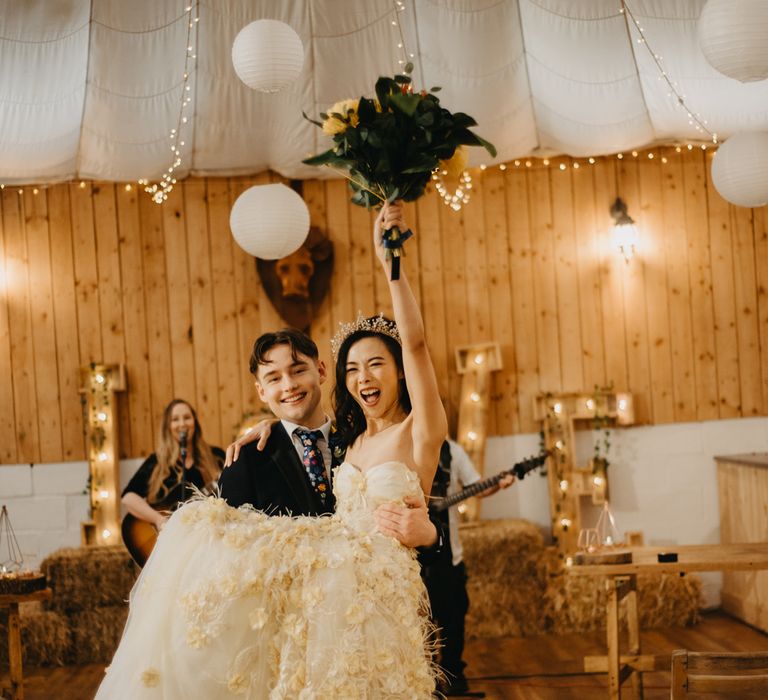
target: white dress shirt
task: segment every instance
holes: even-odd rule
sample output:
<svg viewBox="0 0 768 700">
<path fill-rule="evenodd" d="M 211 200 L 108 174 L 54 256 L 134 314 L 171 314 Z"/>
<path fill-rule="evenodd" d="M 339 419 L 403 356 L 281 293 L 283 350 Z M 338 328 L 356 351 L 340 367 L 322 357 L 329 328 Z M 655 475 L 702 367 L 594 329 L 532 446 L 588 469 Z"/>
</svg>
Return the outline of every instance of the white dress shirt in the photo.
<svg viewBox="0 0 768 700">
<path fill-rule="evenodd" d="M 458 443 L 448 438 L 451 456 L 450 481 L 446 494 L 451 495 L 458 492 L 465 487 L 480 480 L 481 476 L 477 471 L 465 450 Z M 452 562 L 454 566 L 462 562 L 463 551 L 459 534 L 459 524 L 458 503 L 449 509 L 449 533 L 452 555 Z"/>
</svg>

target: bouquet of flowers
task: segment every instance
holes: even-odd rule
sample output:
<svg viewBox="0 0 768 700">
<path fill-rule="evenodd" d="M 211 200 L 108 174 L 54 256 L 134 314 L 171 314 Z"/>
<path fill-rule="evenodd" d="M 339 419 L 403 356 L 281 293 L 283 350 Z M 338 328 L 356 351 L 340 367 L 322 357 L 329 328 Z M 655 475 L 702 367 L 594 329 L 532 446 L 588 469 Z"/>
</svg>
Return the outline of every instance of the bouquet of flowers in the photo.
<svg viewBox="0 0 768 700">
<path fill-rule="evenodd" d="M 375 87 L 376 98 L 347 99 L 337 103 L 317 121 L 303 115 L 333 138 L 334 146 L 324 152 L 304 160 L 305 164 L 330 167 L 340 171 L 348 178 L 353 194 L 351 202 L 369 208 L 399 199 L 412 202 L 422 196 L 434 170 L 441 168 L 457 176 L 465 169 L 467 161 L 465 146 L 482 146 L 494 157 L 497 151 L 493 145 L 469 130 L 477 123 L 469 115 L 459 112 L 453 113 L 442 107 L 436 94 L 440 88 L 414 93 L 410 74 L 414 66 L 407 64 L 405 74 L 378 78 Z M 384 244 L 393 260 L 392 279 L 397 279 L 402 245 L 410 234 L 393 229 L 384 233 Z"/>
</svg>

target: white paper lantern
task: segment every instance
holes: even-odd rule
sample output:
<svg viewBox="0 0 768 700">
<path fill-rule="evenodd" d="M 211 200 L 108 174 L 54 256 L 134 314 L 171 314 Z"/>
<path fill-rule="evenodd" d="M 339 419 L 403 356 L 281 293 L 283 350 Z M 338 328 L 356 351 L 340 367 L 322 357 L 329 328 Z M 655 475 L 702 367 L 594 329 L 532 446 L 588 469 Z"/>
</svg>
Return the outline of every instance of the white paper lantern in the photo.
<svg viewBox="0 0 768 700">
<path fill-rule="evenodd" d="M 243 250 L 256 257 L 269 260 L 282 258 L 296 251 L 304 242 L 308 234 L 310 222 L 309 211 L 303 199 L 293 190 L 282 184 L 269 184 L 251 187 L 238 197 L 230 213 L 230 228 L 237 243 Z"/>
<path fill-rule="evenodd" d="M 768 204 L 768 132 L 743 132 L 730 137 L 725 143 L 719 146 L 712 163 L 712 179 L 716 189 L 724 199 L 736 205 L 746 207 L 757 207 Z"/>
<path fill-rule="evenodd" d="M 699 43 L 708 62 L 719 72 L 742 82 L 758 81 L 768 78 L 768 0 L 708 0 L 701 12 L 698 24 Z"/>
<path fill-rule="evenodd" d="M 268 93 L 277 92 L 295 80 L 302 69 L 304 57 L 303 45 L 298 35 L 289 25 L 276 20 L 262 19 L 250 23 L 239 32 L 232 46 L 232 61 L 238 77 L 250 88 Z"/>
</svg>

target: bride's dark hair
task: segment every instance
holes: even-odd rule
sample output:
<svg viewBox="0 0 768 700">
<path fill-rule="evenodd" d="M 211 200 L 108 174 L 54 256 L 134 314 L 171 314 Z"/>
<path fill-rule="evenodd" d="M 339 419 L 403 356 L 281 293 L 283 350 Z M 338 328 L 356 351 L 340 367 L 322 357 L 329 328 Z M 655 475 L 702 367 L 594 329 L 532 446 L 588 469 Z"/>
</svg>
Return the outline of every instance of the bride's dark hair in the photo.
<svg viewBox="0 0 768 700">
<path fill-rule="evenodd" d="M 399 382 L 398 402 L 405 413 L 409 414 L 412 407 L 404 375 L 404 371 L 401 346 L 395 339 L 385 334 L 367 330 L 360 330 L 352 333 L 341 343 L 336 360 L 335 371 L 334 407 L 335 413 L 335 422 L 339 444 L 344 448 L 349 447 L 359 435 L 365 431 L 367 423 L 363 410 L 347 389 L 346 385 L 347 359 L 350 348 L 358 341 L 367 337 L 379 338 L 385 345 L 392 356 L 402 377 Z"/>
</svg>

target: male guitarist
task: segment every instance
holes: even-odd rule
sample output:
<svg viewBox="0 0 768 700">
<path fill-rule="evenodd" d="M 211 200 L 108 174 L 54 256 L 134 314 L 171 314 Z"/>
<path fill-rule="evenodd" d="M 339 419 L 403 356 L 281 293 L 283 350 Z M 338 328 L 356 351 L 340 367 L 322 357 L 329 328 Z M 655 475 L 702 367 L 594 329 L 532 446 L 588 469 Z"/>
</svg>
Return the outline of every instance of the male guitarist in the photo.
<svg viewBox="0 0 768 700">
<path fill-rule="evenodd" d="M 458 515 L 455 507 L 440 511 L 439 515 L 447 519 L 449 542 L 443 549 L 442 555 L 423 568 L 423 578 L 429 595 L 433 620 L 440 630 L 442 644 L 440 664 L 447 678 L 441 685 L 440 691 L 447 696 L 484 697 L 483 692 L 470 692 L 464 671 L 466 665 L 462 658 L 464 645 L 464 623 L 469 604 L 466 586 L 467 578 L 466 569 L 462 559 L 462 548 L 459 536 Z M 456 493 L 462 488 L 478 482 L 481 478 L 464 449 L 453 440 L 447 439 L 442 446 L 439 466 L 433 483 L 432 496 L 439 499 Z M 511 485 L 516 478 L 509 473 L 495 485 L 474 495 L 485 497 Z"/>
<path fill-rule="evenodd" d="M 268 438 L 257 430 L 229 446 L 227 460 L 233 455 L 235 461 L 224 470 L 219 480 L 221 496 L 233 507 L 249 504 L 272 515 L 315 515 L 333 512 L 335 504 L 330 479 L 341 453 L 334 447 L 331 420 L 324 412 L 321 403 L 321 386 L 326 380 L 326 370 L 314 342 L 302 332 L 290 328 L 262 335 L 256 340 L 250 360 L 250 368 L 259 396 L 279 420 L 273 424 L 266 423 Z M 438 556 L 443 539 L 439 520 L 431 521 L 425 504 L 413 502 L 406 508 L 393 503 L 380 506 L 375 514 L 381 530 L 393 536 L 407 546 L 424 548 L 430 558 Z"/>
</svg>

